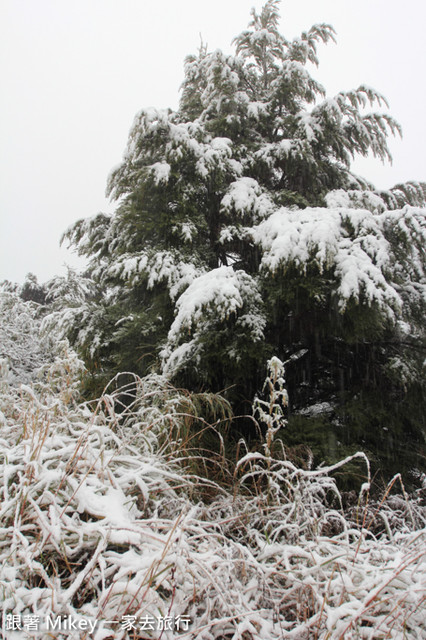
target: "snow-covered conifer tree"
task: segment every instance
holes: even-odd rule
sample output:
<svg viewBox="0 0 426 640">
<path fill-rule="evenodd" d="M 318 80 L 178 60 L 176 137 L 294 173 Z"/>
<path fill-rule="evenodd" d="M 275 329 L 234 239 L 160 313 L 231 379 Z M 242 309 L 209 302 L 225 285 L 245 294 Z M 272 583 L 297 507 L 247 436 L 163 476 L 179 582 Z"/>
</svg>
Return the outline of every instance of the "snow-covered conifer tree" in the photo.
<svg viewBox="0 0 426 640">
<path fill-rule="evenodd" d="M 279 34 L 279 0 L 268 0 L 259 15 L 254 9 L 248 29 L 234 39 L 235 54 L 200 49 L 198 55 L 187 57 L 179 110 L 142 109 L 135 118 L 122 164 L 109 175 L 108 192 L 118 202 L 115 215 L 100 215 L 75 223 L 64 236 L 90 259 L 90 274 L 103 292 L 78 313 L 77 341 L 102 368 L 137 371 L 142 376 L 154 367 L 191 389 L 225 390 L 237 413 L 245 412 L 263 383 L 267 359 L 275 355 L 287 363 L 290 398 L 290 432 L 294 441 L 324 442 L 330 447 L 355 443 L 400 459 L 399 439 L 424 446 L 421 424 L 422 323 L 425 299 L 425 184 L 409 183 L 382 193 L 350 171 L 351 160 L 358 154 L 390 159 L 387 135 L 401 132 L 398 124 L 385 112 L 374 111 L 387 106 L 385 98 L 367 85 L 329 97 L 308 70 L 318 63 L 318 46 L 335 39 L 332 26 L 318 24 L 291 41 Z M 324 438 L 324 418 L 325 413 L 332 430 Z"/>
</svg>

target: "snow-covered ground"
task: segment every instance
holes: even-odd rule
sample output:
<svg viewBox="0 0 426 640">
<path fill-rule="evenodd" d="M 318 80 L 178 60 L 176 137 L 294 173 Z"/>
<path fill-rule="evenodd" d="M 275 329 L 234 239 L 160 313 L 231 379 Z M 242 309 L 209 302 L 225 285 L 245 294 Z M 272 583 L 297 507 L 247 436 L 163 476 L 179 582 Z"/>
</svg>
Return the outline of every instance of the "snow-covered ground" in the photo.
<svg viewBox="0 0 426 640">
<path fill-rule="evenodd" d="M 34 306 L 7 293 L 8 313 L 3 313 L 0 394 L 0 530 L 2 631 L 4 638 L 92 638 L 96 640 L 146 638 L 169 640 L 178 638 L 246 640 L 387 638 L 417 640 L 425 638 L 426 556 L 426 514 L 418 496 L 405 497 L 398 478 L 380 503 L 369 502 L 368 463 L 362 453 L 355 457 L 367 479 L 351 510 L 343 510 L 341 496 L 331 472 L 347 460 L 331 468 L 298 468 L 289 458 L 272 459 L 268 451 L 279 415 L 271 421 L 265 446 L 256 452 L 243 452 L 227 483 L 220 486 L 200 475 L 204 462 L 207 467 L 216 461 L 205 456 L 196 467 L 183 430 L 196 411 L 189 396 L 170 387 L 163 377 L 136 378 L 120 389 L 120 376 L 95 403 L 80 403 L 79 382 L 85 374 L 83 365 L 66 343 L 48 344 L 40 334 Z M 14 342 L 12 328 L 24 313 L 28 335 L 26 353 Z M 393 495 L 398 484 L 402 495 Z"/>
</svg>

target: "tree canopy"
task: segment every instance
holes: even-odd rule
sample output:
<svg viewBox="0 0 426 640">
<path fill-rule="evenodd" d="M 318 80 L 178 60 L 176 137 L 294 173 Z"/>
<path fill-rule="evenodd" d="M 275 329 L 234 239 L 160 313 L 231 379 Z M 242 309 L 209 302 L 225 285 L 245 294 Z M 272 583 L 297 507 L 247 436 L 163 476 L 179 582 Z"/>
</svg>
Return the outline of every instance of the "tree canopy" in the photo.
<svg viewBox="0 0 426 640">
<path fill-rule="evenodd" d="M 135 117 L 122 163 L 109 175 L 108 192 L 117 202 L 116 213 L 78 221 L 64 235 L 88 259 L 92 291 L 61 318 L 94 371 L 131 371 L 143 376 L 155 368 L 188 389 L 223 391 L 238 413 L 246 413 L 262 387 L 267 359 L 276 356 L 286 363 L 290 398 L 288 442 L 309 442 L 323 455 L 333 455 L 338 447 L 362 446 L 391 465 L 404 454 L 407 441 L 413 444 L 411 451 L 424 452 L 423 388 L 425 288 L 425 183 L 407 183 L 382 192 L 351 171 L 351 161 L 357 154 L 389 160 L 388 135 L 401 132 L 398 123 L 381 108 L 388 106 L 384 97 L 366 85 L 328 97 L 324 88 L 311 75 L 312 65 L 318 65 L 318 46 L 335 39 L 331 25 L 318 24 L 291 41 L 279 33 L 279 0 L 268 0 L 259 15 L 254 9 L 249 27 L 234 39 L 234 55 L 204 48 L 186 59 L 179 110 L 142 109 Z"/>
</svg>

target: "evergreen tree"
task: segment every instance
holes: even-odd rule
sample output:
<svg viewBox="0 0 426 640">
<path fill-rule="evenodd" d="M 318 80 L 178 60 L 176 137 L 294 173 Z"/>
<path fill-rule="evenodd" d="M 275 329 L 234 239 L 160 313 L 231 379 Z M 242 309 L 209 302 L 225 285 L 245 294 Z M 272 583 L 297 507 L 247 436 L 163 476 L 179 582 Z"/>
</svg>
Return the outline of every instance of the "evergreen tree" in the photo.
<svg viewBox="0 0 426 640">
<path fill-rule="evenodd" d="M 35 302 L 39 304 L 44 304 L 46 301 L 46 293 L 45 286 L 38 283 L 37 276 L 31 273 L 28 273 L 23 284 L 21 288 L 20 293 L 21 298 L 25 301 L 31 301 Z"/>
<path fill-rule="evenodd" d="M 259 15 L 254 9 L 248 29 L 234 39 L 236 54 L 210 53 L 202 46 L 197 56 L 187 57 L 179 110 L 142 109 L 135 118 L 122 164 L 109 177 L 108 192 L 118 203 L 115 213 L 78 221 L 64 236 L 90 259 L 89 271 L 100 293 L 77 311 L 73 335 L 94 365 L 106 370 L 131 370 L 143 375 L 155 367 L 189 389 L 226 392 L 237 413 L 247 412 L 264 379 L 266 361 L 274 355 L 287 362 L 291 417 L 288 439 L 315 443 L 322 456 L 342 444 L 361 446 L 400 461 L 399 439 L 424 448 L 422 404 L 423 326 L 425 295 L 425 184 L 409 183 L 382 193 L 350 171 L 350 162 L 357 153 L 390 160 L 387 135 L 400 133 L 400 127 L 387 113 L 367 112 L 365 108 L 386 105 L 384 97 L 366 85 L 328 98 L 324 89 L 309 73 L 309 63 L 318 64 L 317 45 L 335 39 L 332 26 L 319 24 L 290 42 L 279 33 L 279 0 L 268 0 Z"/>
</svg>

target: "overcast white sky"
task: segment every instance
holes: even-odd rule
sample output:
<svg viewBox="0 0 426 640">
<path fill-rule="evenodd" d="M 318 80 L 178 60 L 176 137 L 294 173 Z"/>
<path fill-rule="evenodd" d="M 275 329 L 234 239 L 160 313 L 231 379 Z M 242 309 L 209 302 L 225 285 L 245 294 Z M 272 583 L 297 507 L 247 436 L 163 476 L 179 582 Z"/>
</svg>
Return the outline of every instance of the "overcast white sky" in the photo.
<svg viewBox="0 0 426 640">
<path fill-rule="evenodd" d="M 77 219 L 113 209 L 104 197 L 106 179 L 111 168 L 120 162 L 134 114 L 144 106 L 177 108 L 185 55 L 197 52 L 201 36 L 211 50 L 218 48 L 231 53 L 231 39 L 247 26 L 252 5 L 260 11 L 263 1 L 243 0 L 17 0 L 0 0 L 0 278 L 21 282 L 30 270 L 42 281 L 63 272 L 63 263 L 75 264 L 72 253 L 59 249 L 60 234 Z M 282 0 L 282 33 L 290 39 L 317 22 L 331 23 L 337 31 L 337 44 L 320 47 L 320 67 L 314 74 L 331 94 L 367 83 L 385 95 L 390 103 L 390 112 L 403 126 L 404 140 L 391 143 L 395 163 L 389 168 L 378 161 L 361 161 L 354 169 L 383 189 L 409 179 L 426 180 L 426 120 L 425 116 L 426 6 L 423 0 L 356 0 Z"/>
</svg>

